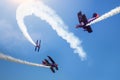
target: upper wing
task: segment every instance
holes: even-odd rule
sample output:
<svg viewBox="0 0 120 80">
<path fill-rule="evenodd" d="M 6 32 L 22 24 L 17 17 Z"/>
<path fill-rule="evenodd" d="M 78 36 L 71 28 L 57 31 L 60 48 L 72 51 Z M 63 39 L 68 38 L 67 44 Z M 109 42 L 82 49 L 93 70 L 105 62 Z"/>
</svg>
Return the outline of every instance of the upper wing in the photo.
<svg viewBox="0 0 120 80">
<path fill-rule="evenodd" d="M 82 14 L 81 10 L 79 13 L 78 11 L 78 17 L 79 23 L 83 22 L 85 26 L 88 22 L 87 18 L 85 14 Z"/>
<path fill-rule="evenodd" d="M 53 59 L 49 56 L 48 57 L 53 64 L 55 63 Z"/>
<path fill-rule="evenodd" d="M 38 45 L 38 39 L 36 42 L 36 45 Z"/>
<path fill-rule="evenodd" d="M 77 16 L 78 14 L 78 17 L 79 23 L 81 23 L 82 17 L 82 12 L 80 12 L 82 11 L 78 12 Z"/>
<path fill-rule="evenodd" d="M 39 46 L 41 46 L 41 39 L 39 42 Z"/>
<path fill-rule="evenodd" d="M 41 40 L 40 40 L 38 45 L 38 49 L 40 49 L 41 45 Z"/>
<path fill-rule="evenodd" d="M 82 17 L 82 21 L 84 24 L 85 26 L 88 22 L 87 18 L 85 14 L 83 14 Z"/>
<path fill-rule="evenodd" d="M 47 64 L 50 64 L 48 60 L 46 59 L 44 59 Z"/>
</svg>

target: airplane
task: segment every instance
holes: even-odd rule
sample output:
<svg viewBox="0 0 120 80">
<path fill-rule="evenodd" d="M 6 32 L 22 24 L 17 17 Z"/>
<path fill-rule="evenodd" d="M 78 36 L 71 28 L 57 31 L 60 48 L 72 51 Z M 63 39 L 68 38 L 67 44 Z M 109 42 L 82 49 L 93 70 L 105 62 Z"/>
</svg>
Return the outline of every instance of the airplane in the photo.
<svg viewBox="0 0 120 80">
<path fill-rule="evenodd" d="M 39 52 L 41 45 L 41 40 L 39 41 L 37 40 L 36 42 L 35 51 L 38 51 Z"/>
<path fill-rule="evenodd" d="M 46 59 L 45 58 L 43 62 L 42 60 L 42 64 L 46 66 L 50 66 L 51 71 L 54 73 L 55 73 L 54 67 L 57 71 L 58 70 L 58 66 L 53 59 L 49 56 L 47 56 L 51 62 L 51 63 Z"/>
<path fill-rule="evenodd" d="M 99 14 L 95 13 L 94 12 L 92 18 L 88 19 L 87 18 L 85 14 L 82 14 L 81 10 L 79 13 L 78 11 L 78 15 L 77 13 L 78 17 L 78 19 L 80 24 L 77 25 L 76 28 L 83 28 L 85 32 L 86 31 L 89 33 L 93 32 L 91 26 L 89 24 L 88 26 L 86 25 L 99 17 Z"/>
</svg>

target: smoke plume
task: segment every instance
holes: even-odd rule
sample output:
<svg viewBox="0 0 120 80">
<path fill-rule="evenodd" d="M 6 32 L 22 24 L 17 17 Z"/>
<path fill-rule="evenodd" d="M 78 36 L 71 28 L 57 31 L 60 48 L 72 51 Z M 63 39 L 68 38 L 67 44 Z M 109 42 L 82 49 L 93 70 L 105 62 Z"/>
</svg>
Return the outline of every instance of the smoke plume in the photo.
<svg viewBox="0 0 120 80">
<path fill-rule="evenodd" d="M 115 7 L 117 8 L 113 9 L 110 11 L 102 15 L 102 16 L 88 24 L 87 25 L 95 24 L 96 23 L 110 17 L 120 13 L 120 7 Z"/>
<path fill-rule="evenodd" d="M 29 62 L 22 60 L 9 56 L 2 53 L 0 53 L 0 59 L 6 60 L 9 61 L 18 63 L 27 65 L 32 66 L 40 67 L 49 68 L 49 66 L 41 65 L 43 64 L 38 64 L 30 62 Z"/>
<path fill-rule="evenodd" d="M 43 3 L 44 2 L 39 1 L 35 2 L 37 1 L 32 1 L 30 2 L 24 3 L 19 6 L 16 12 L 16 17 L 19 27 L 26 38 L 34 45 L 35 45 L 35 44 L 32 39 L 28 33 L 27 28 L 24 23 L 24 18 L 27 16 L 29 16 L 33 14 L 34 15 L 38 17 L 42 20 L 46 21 L 50 26 L 51 24 L 52 29 L 56 31 L 59 36 L 67 42 L 69 43 L 71 48 L 74 49 L 75 54 L 76 53 L 78 53 L 82 60 L 86 59 L 86 54 L 83 49 L 81 45 L 82 42 L 76 37 L 73 33 L 69 32 L 68 27 L 69 26 L 65 25 L 61 18 L 57 15 L 55 11 L 48 6 Z"/>
</svg>

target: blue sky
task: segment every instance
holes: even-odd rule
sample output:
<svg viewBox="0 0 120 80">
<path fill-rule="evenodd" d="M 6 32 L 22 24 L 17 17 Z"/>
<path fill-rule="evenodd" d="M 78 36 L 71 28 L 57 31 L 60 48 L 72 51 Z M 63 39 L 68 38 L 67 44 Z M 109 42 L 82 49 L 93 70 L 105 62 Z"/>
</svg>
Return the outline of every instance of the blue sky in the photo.
<svg viewBox="0 0 120 80">
<path fill-rule="evenodd" d="M 96 12 L 100 14 L 101 15 L 120 5 L 120 1 L 119 0 L 113 1 L 103 1 L 99 0 L 95 1 L 89 0 L 58 0 L 44 0 L 43 2 L 51 8 L 55 10 L 57 14 L 61 17 L 64 22 L 68 27 L 70 32 L 71 32 L 81 40 L 82 40 L 82 46 L 84 50 L 87 54 L 87 60 L 81 62 L 81 58 L 77 54 L 73 53 L 73 48 L 72 50 L 67 42 L 57 35 L 57 34 L 47 23 L 38 18 L 34 16 L 30 16 L 25 18 L 25 23 L 27 26 L 29 34 L 30 34 L 34 41 L 36 41 L 36 39 L 41 39 L 42 41 L 40 53 L 34 52 L 34 46 L 24 37 L 19 28 L 16 19 L 16 10 L 19 5 L 20 4 L 13 4 L 11 1 L 13 0 L 1 0 L 0 5 L 0 52 L 20 59 L 32 62 L 39 63 L 45 58 L 48 58 L 45 56 L 49 55 L 54 58 L 54 60 L 58 63 L 59 67 L 59 71 L 58 71 L 54 74 L 53 75 L 49 69 L 30 66 L 15 63 L 2 60 L 0 60 L 0 80 L 51 80 L 49 79 L 56 80 L 119 80 L 120 78 L 119 73 L 120 75 L 120 50 L 119 52 L 120 48 L 119 27 L 120 23 L 119 22 L 120 14 L 114 16 L 97 23 L 92 25 L 93 33 L 89 34 L 90 33 L 85 32 L 81 29 L 76 29 L 74 25 L 78 24 L 77 12 L 79 12 L 79 10 L 83 11 L 89 19 L 91 17 L 92 13 Z"/>
</svg>

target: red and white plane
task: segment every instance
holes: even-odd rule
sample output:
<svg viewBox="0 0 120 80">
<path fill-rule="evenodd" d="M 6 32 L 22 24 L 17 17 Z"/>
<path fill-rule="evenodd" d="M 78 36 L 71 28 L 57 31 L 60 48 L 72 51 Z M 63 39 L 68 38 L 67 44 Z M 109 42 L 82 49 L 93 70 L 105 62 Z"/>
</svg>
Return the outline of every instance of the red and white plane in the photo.
<svg viewBox="0 0 120 80">
<path fill-rule="evenodd" d="M 85 14 L 81 14 L 83 13 L 81 12 L 82 11 L 78 12 L 77 16 L 78 14 L 78 19 L 80 24 L 77 25 L 76 28 L 83 28 L 85 32 L 86 31 L 89 33 L 93 32 L 91 26 L 89 24 L 88 26 L 86 25 L 99 17 L 100 16 L 96 13 L 93 13 L 93 14 L 92 18 L 88 19 L 87 18 Z"/>
</svg>

